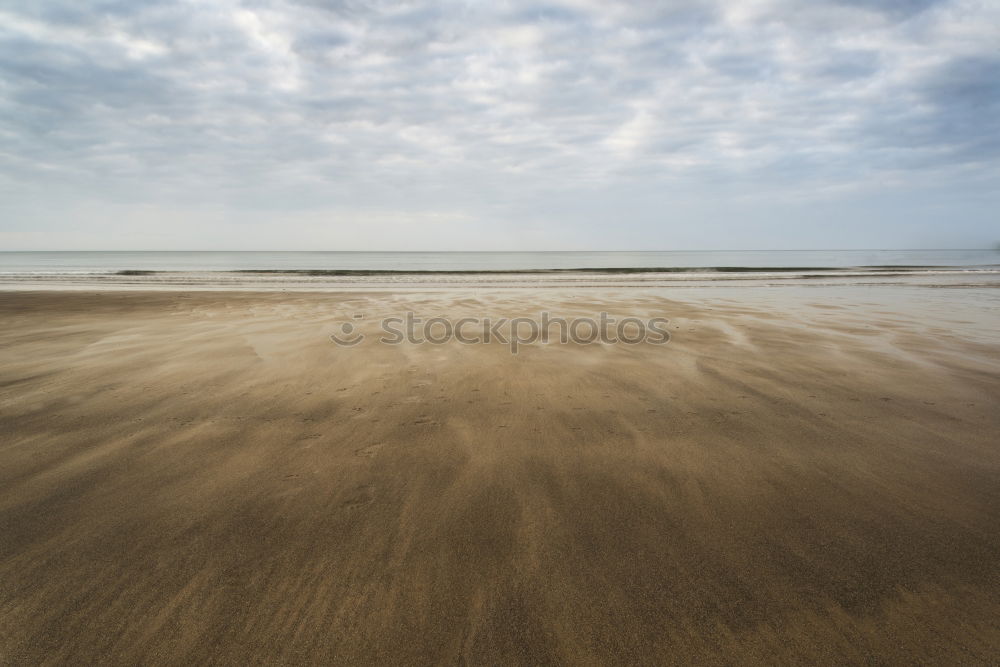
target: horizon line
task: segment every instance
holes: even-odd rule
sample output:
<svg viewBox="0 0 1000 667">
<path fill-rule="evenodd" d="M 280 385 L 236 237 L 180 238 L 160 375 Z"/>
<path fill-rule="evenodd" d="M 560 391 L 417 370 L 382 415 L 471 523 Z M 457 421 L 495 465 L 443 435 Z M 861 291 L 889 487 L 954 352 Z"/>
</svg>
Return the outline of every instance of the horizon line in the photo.
<svg viewBox="0 0 1000 667">
<path fill-rule="evenodd" d="M 356 250 L 248 249 L 86 249 L 80 250 L 58 249 L 0 250 L 0 254 L 5 253 L 88 253 L 282 253 L 332 253 L 437 254 L 472 254 L 527 253 L 541 254 L 548 253 L 646 253 L 717 252 L 818 252 L 907 251 L 1000 251 L 1000 246 L 954 248 L 950 247 L 894 248 L 887 247 L 871 248 L 752 248 L 748 249 L 724 248 L 711 249 L 701 248 L 697 249 L 615 250 Z"/>
</svg>

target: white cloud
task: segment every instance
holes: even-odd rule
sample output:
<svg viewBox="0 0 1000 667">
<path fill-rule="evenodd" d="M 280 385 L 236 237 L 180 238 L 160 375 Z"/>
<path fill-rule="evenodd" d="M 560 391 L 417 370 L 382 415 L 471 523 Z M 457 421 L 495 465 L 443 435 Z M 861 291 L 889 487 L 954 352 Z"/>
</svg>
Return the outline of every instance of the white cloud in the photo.
<svg viewBox="0 0 1000 667">
<path fill-rule="evenodd" d="M 45 224 L 37 199 L 45 195 L 125 206 L 228 210 L 237 218 L 257 210 L 286 211 L 276 237 L 296 218 L 311 231 L 326 211 L 364 211 L 375 202 L 423 221 L 429 211 L 463 210 L 455 223 L 484 231 L 489 225 L 512 224 L 524 237 L 541 238 L 537 225 L 572 231 L 605 217 L 658 234 L 658 211 L 684 193 L 687 211 L 712 211 L 719 201 L 818 201 L 888 190 L 901 198 L 926 196 L 928 182 L 978 188 L 979 201 L 992 201 L 1000 158 L 996 43 L 1000 43 L 1000 6 L 973 0 L 869 0 L 614 3 L 566 0 L 549 4 L 444 2 L 374 3 L 267 0 L 83 3 L 55 0 L 27 3 L 0 0 L 0 190 L 10 227 Z M 609 212 L 625 207 L 636 222 L 622 222 Z M 369 226 L 388 225 L 385 218 L 358 215 Z M 985 206 L 970 217 L 981 228 Z"/>
</svg>

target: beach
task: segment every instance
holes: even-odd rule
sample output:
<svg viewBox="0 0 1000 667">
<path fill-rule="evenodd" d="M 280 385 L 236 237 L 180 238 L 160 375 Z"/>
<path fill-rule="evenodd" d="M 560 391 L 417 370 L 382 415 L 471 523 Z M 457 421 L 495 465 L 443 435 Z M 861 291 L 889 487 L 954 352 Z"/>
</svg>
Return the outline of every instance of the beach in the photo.
<svg viewBox="0 0 1000 667">
<path fill-rule="evenodd" d="M 991 663 L 1000 653 L 1000 295 L 994 285 L 819 286 L 806 278 L 794 287 L 684 288 L 615 283 L 442 285 L 435 290 L 389 287 L 270 291 L 130 283 L 127 289 L 26 285 L 0 295 L 0 664 L 324 663 L 329 664 L 504 664 Z M 500 341 L 386 344 L 378 341 L 379 321 L 411 311 L 426 317 L 535 317 L 543 311 L 566 317 L 612 315 L 669 320 L 669 343 L 532 343 L 516 351 Z M 347 321 L 364 340 L 337 346 L 330 338 Z"/>
<path fill-rule="evenodd" d="M 1000 0 L 893 0 L 596 2 L 592 0 L 435 1 L 151 0 L 0 2 L 0 667 L 374 666 L 1000 666 Z"/>
</svg>

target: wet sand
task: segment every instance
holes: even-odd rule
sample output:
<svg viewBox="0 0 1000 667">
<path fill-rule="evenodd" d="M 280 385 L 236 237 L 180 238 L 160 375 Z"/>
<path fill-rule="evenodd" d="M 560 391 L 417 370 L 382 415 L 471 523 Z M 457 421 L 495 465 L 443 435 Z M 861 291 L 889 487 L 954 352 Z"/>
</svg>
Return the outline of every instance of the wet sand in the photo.
<svg viewBox="0 0 1000 667">
<path fill-rule="evenodd" d="M 401 294 L 202 292 L 0 292 L 0 664 L 88 664 L 282 663 L 391 664 L 992 663 L 1000 657 L 1000 341 L 995 303 L 975 322 L 847 299 L 827 300 L 822 289 L 795 303 L 762 305 L 752 298 L 635 291 L 481 291 Z M 376 318 L 412 310 L 427 315 L 533 315 L 543 308 L 565 316 L 611 313 L 671 319 L 668 345 L 531 345 L 512 356 L 507 345 L 383 345 L 370 339 L 352 348 L 335 347 L 328 337 L 345 318 L 363 312 L 362 330 L 373 334 Z"/>
</svg>

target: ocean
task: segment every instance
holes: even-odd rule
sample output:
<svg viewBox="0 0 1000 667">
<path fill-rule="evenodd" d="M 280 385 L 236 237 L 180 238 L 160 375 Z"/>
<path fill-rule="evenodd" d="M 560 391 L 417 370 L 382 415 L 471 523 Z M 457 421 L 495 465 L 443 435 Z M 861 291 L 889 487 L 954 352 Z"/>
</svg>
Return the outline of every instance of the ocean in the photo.
<svg viewBox="0 0 1000 667">
<path fill-rule="evenodd" d="M 755 250 L 751 251 L 646 251 L 624 252 L 348 252 L 232 251 L 0 252 L 0 274 L 33 275 L 113 274 L 121 272 L 217 272 L 240 271 L 296 272 L 405 272 L 590 270 L 639 269 L 703 272 L 707 270 L 749 271 L 801 269 L 806 270 L 836 269 L 909 268 L 1000 269 L 1000 250 Z"/>
</svg>

